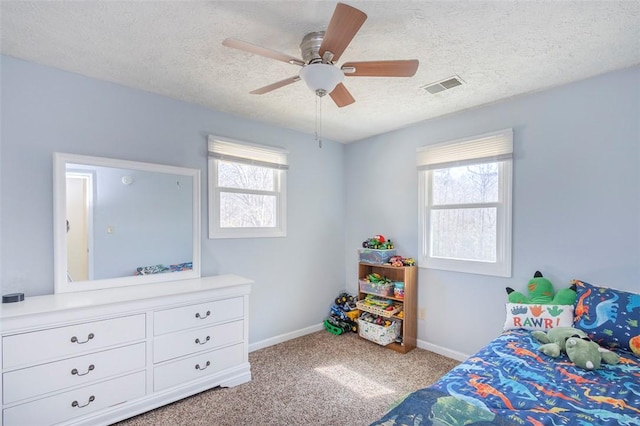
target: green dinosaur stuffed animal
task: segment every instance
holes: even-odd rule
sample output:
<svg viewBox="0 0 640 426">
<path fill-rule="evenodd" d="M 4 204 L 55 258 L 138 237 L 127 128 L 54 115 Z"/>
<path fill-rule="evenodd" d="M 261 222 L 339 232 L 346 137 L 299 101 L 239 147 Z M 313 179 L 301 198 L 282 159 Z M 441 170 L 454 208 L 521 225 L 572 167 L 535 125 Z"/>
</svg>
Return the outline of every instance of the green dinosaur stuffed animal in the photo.
<svg viewBox="0 0 640 426">
<path fill-rule="evenodd" d="M 554 294 L 554 288 L 551 282 L 540 273 L 540 271 L 536 271 L 533 278 L 528 283 L 528 292 L 529 296 L 526 296 L 522 293 L 516 291 L 510 287 L 506 287 L 509 303 L 530 304 L 544 304 L 567 305 L 573 305 L 575 301 L 576 297 L 575 285 L 559 290 Z"/>
<path fill-rule="evenodd" d="M 588 370 L 593 370 L 599 368 L 601 363 L 612 364 L 617 364 L 619 361 L 619 357 L 616 353 L 600 347 L 596 342 L 591 341 L 583 331 L 572 327 L 558 327 L 550 329 L 548 332 L 536 331 L 532 331 L 532 336 L 542 344 L 539 349 L 545 354 L 555 358 L 559 356 L 561 352 L 565 352 L 571 361 L 579 367 Z"/>
</svg>

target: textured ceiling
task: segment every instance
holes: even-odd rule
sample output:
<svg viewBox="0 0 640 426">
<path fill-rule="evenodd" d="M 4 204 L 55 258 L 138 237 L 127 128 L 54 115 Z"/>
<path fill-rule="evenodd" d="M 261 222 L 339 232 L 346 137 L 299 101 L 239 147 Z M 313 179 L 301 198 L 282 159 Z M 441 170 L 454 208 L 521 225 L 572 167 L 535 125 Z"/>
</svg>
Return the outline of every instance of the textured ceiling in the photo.
<svg viewBox="0 0 640 426">
<path fill-rule="evenodd" d="M 419 59 L 421 65 L 413 78 L 345 78 L 345 84 L 357 102 L 338 109 L 328 96 L 322 100 L 322 136 L 336 141 L 349 142 L 400 128 L 426 119 L 571 82 L 610 71 L 640 64 L 640 1 L 444 1 L 356 1 L 346 2 L 368 14 L 368 18 L 338 62 L 372 60 Z M 229 36 L 299 57 L 299 43 L 306 33 L 326 29 L 336 3 L 328 1 L 1 1 L 1 49 L 3 54 L 191 102 L 217 110 L 312 134 L 315 130 L 316 100 L 312 92 L 301 81 L 264 95 L 250 95 L 250 91 L 297 74 L 299 67 L 225 47 L 220 42 Z M 433 96 L 420 87 L 454 75 L 458 75 L 466 84 Z"/>
</svg>

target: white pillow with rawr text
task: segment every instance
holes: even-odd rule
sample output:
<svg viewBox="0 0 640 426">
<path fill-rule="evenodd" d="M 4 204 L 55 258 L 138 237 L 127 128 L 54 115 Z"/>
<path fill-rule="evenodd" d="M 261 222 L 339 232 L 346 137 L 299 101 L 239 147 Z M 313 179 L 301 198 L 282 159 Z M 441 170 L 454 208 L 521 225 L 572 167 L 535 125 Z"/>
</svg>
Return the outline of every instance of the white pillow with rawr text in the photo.
<svg viewBox="0 0 640 426">
<path fill-rule="evenodd" d="M 574 309 L 573 305 L 551 305 L 506 303 L 506 318 L 504 326 L 504 330 L 520 329 L 545 331 L 555 327 L 569 327 L 573 326 L 573 317 Z"/>
</svg>

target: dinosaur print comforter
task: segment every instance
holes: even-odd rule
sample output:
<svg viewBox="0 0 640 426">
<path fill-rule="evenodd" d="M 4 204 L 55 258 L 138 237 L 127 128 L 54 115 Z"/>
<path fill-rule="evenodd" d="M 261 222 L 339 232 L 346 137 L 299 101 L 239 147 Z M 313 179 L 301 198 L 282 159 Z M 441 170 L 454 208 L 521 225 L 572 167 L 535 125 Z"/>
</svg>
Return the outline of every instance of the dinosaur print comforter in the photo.
<svg viewBox="0 0 640 426">
<path fill-rule="evenodd" d="M 540 344 L 531 337 L 531 331 L 512 330 L 505 332 L 463 363 L 459 365 L 433 385 L 410 394 L 399 404 L 373 425 L 386 426 L 413 425 L 417 426 L 432 425 L 548 425 L 552 426 L 567 425 L 585 426 L 590 425 L 640 425 L 640 358 L 630 352 L 616 351 L 622 357 L 617 365 L 602 365 L 599 370 L 587 371 L 574 366 L 565 355 L 554 360 L 538 351 Z"/>
</svg>

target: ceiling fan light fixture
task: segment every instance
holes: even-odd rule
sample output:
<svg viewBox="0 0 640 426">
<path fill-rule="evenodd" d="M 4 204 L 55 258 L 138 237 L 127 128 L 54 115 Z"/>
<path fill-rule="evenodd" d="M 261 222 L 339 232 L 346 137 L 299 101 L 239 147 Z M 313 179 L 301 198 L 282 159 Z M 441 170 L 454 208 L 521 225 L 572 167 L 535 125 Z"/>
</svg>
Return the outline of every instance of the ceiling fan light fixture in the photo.
<svg viewBox="0 0 640 426">
<path fill-rule="evenodd" d="M 333 65 L 320 63 L 313 63 L 302 68 L 299 73 L 300 78 L 302 79 L 311 90 L 319 96 L 323 96 L 332 92 L 339 83 L 341 83 L 344 78 L 344 73 L 338 68 Z"/>
</svg>

